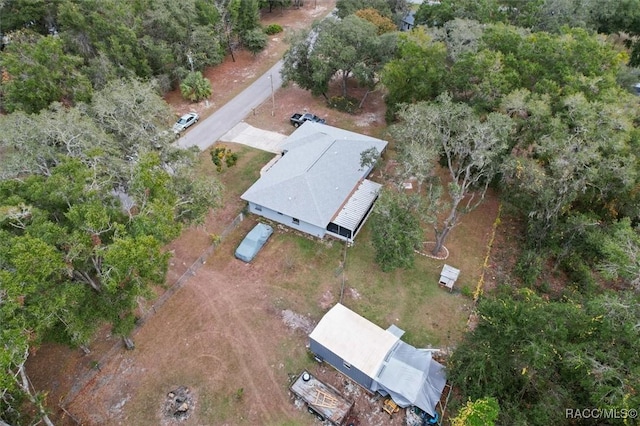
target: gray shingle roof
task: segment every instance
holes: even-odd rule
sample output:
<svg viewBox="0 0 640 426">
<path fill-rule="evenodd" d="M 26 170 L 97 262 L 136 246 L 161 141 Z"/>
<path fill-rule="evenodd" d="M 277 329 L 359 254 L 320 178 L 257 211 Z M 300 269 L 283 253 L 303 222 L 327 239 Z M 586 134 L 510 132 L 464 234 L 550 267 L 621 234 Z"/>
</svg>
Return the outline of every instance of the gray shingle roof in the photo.
<svg viewBox="0 0 640 426">
<path fill-rule="evenodd" d="M 295 131 L 287 140 L 282 149 L 287 153 L 241 196 L 243 200 L 257 204 L 317 226 L 325 228 L 354 189 L 369 171 L 360 166 L 361 153 L 374 146 L 381 153 L 387 145 L 386 141 L 318 123 L 307 122 Z"/>
</svg>

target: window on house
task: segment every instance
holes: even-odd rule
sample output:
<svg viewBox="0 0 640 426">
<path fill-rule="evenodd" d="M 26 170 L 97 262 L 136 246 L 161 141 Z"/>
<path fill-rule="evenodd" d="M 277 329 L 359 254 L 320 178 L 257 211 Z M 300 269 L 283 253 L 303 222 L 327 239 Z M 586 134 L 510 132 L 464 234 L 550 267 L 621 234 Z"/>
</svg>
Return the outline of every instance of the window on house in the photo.
<svg viewBox="0 0 640 426">
<path fill-rule="evenodd" d="M 276 212 L 280 215 L 282 215 L 284 214 L 280 212 Z"/>
<path fill-rule="evenodd" d="M 298 225 L 299 225 L 300 222 L 299 219 L 295 218 L 293 218 L 293 224 Z"/>
<path fill-rule="evenodd" d="M 259 205 L 255 205 L 255 210 L 258 211 L 262 211 L 262 207 Z"/>
<path fill-rule="evenodd" d="M 343 365 L 346 369 L 350 369 L 351 367 L 351 365 L 345 361 L 343 361 Z"/>
</svg>

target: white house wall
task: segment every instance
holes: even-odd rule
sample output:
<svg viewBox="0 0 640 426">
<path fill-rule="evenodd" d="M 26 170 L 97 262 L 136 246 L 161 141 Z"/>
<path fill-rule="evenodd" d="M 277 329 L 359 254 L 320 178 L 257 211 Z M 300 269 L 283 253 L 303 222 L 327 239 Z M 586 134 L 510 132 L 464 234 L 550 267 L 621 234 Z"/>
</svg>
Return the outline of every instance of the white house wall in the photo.
<svg viewBox="0 0 640 426">
<path fill-rule="evenodd" d="M 248 204 L 251 213 L 264 217 L 267 219 L 280 223 L 286 226 L 322 239 L 327 232 L 326 229 L 318 227 L 303 221 L 299 221 L 298 223 L 294 223 L 294 218 L 291 217 L 257 204 L 250 202 Z"/>
</svg>

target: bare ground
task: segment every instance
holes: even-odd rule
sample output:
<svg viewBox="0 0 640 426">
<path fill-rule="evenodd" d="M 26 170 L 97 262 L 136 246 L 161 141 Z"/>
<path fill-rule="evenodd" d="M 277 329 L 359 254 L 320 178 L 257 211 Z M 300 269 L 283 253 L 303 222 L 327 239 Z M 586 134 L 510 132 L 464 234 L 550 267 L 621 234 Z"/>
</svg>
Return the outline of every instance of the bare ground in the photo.
<svg viewBox="0 0 640 426">
<path fill-rule="evenodd" d="M 193 413 L 185 424 L 206 424 L 216 406 L 241 405 L 230 411 L 244 413 L 233 420 L 228 410 L 215 417 L 227 424 L 262 424 L 277 423 L 284 418 L 296 419 L 295 424 L 309 423 L 310 417 L 292 404 L 287 390 L 291 372 L 285 372 L 281 362 L 282 344 L 278 339 L 265 339 L 265 331 L 274 336 L 288 336 L 296 341 L 295 347 L 304 348 L 305 336 L 312 324 L 308 318 L 290 311 L 283 314 L 267 297 L 265 282 L 272 262 L 268 258 L 248 266 L 232 258 L 228 253 L 214 254 L 224 259 L 222 269 L 211 267 L 212 262 L 202 268 L 157 311 L 140 313 L 150 315 L 150 319 L 135 332 L 136 351 L 123 351 L 118 338 L 111 336 L 109 329 L 104 329 L 92 344 L 89 354 L 50 342 L 31 354 L 27 367 L 35 388 L 47 392 L 47 403 L 57 424 L 67 425 L 140 424 L 172 424 L 172 420 L 163 417 L 163 403 L 166 393 L 179 386 L 193 387 Z M 229 57 L 219 66 L 208 70 L 205 74 L 213 82 L 214 94 L 208 103 L 191 104 L 182 100 L 177 92 L 168 93 L 167 99 L 174 107 L 177 115 L 193 109 L 206 116 L 238 93 L 285 51 L 284 34 L 272 36 L 268 50 L 255 57 L 244 51 L 234 52 L 234 61 Z M 212 235 L 219 235 L 239 210 L 239 202 L 230 202 L 221 210 L 210 213 L 204 225 L 185 230 L 181 237 L 167 247 L 173 254 L 167 281 L 169 285 L 175 283 L 210 244 Z M 328 13 L 336 3 L 332 1 L 265 15 L 262 24 L 279 23 L 288 31 L 305 26 Z M 286 96 L 278 96 L 278 104 L 287 114 L 281 122 L 288 125 L 289 111 L 298 110 L 300 89 L 290 88 Z M 246 231 L 250 224 L 246 223 L 240 226 Z M 301 332 L 297 320 L 305 324 Z M 318 103 L 310 98 L 309 104 Z"/>
<path fill-rule="evenodd" d="M 47 402 L 58 425 L 209 425 L 319 424 L 300 404 L 294 404 L 288 391 L 290 381 L 298 372 L 301 363 L 356 402 L 355 411 L 361 425 L 398 425 L 402 423 L 402 412 L 391 419 L 380 411 L 381 401 L 330 368 L 306 360 L 306 335 L 315 324 L 310 314 L 281 307 L 273 287 L 286 278 L 285 252 L 292 249 L 272 240 L 254 263 L 247 265 L 233 258 L 233 248 L 254 222 L 246 219 L 165 304 L 155 311 L 147 306 L 149 318 L 135 333 L 136 350 L 125 352 L 105 328 L 92 345 L 90 354 L 49 343 L 31 355 L 27 367 L 36 389 L 48 391 Z M 275 103 L 266 102 L 245 120 L 258 127 L 289 134 L 293 129 L 287 120 L 292 113 L 306 109 L 326 118 L 327 123 L 380 137 L 384 131 L 384 101 L 380 92 L 369 94 L 362 110 L 355 117 L 329 109 L 322 101 L 293 85 L 276 92 Z M 286 49 L 282 34 L 272 37 L 268 50 L 255 57 L 245 52 L 235 52 L 235 63 L 229 57 L 223 64 L 205 72 L 214 84 L 214 94 L 209 104 L 187 104 L 175 92 L 166 96 L 178 114 L 194 109 L 206 115 L 232 97 L 270 66 L 270 62 Z M 166 248 L 174 253 L 166 283 L 174 284 L 211 244 L 212 235 L 219 235 L 241 209 L 240 200 L 227 200 L 223 208 L 209 214 L 203 225 L 185 230 L 181 236 Z M 336 2 L 307 2 L 303 8 L 274 12 L 263 20 L 265 24 L 276 22 L 288 29 L 299 28 L 327 13 Z M 180 386 L 188 387 L 193 398 L 188 419 L 180 421 L 167 417 L 163 406 L 167 393 Z M 323 311 L 334 303 L 335 295 L 328 291 L 316 300 Z M 491 223 L 497 205 L 493 203 L 480 213 Z M 364 89 L 352 87 L 351 96 L 364 97 Z M 347 287 L 347 296 L 358 299 L 357 290 Z M 463 246 L 465 241 L 451 243 Z"/>
</svg>

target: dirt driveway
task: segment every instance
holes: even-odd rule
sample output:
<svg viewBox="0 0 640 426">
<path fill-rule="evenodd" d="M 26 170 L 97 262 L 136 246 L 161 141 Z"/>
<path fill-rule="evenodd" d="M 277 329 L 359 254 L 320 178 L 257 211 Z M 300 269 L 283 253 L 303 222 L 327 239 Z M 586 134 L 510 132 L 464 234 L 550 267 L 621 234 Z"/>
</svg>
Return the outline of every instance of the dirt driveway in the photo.
<svg viewBox="0 0 640 426">
<path fill-rule="evenodd" d="M 154 425 L 179 423 L 163 415 L 162 404 L 167 393 L 181 386 L 187 386 L 195 397 L 190 409 L 194 413 L 185 424 L 206 424 L 211 419 L 230 424 L 273 424 L 284 418 L 295 419 L 299 425 L 305 420 L 290 401 L 287 391 L 288 377 L 279 352 L 282 338 L 297 341 L 304 348 L 303 338 L 286 326 L 279 311 L 275 308 L 265 283 L 272 279 L 265 271 L 277 272 L 267 264 L 269 259 L 259 256 L 254 264 L 247 265 L 230 256 L 232 244 L 224 244 L 207 262 L 135 335 L 136 347 L 135 351 L 119 351 L 67 409 L 88 425 Z M 252 224 L 248 222 L 242 225 L 242 230 Z"/>
<path fill-rule="evenodd" d="M 47 344 L 31 356 L 27 367 L 36 389 L 48 391 L 47 403 L 53 412 L 56 425 L 283 425 L 318 425 L 317 421 L 291 399 L 287 386 L 294 375 L 305 369 L 336 387 L 349 398 L 355 400 L 361 426 L 401 425 L 402 415 L 392 419 L 380 413 L 380 398 L 367 393 L 330 367 L 316 365 L 306 351 L 307 335 L 322 312 L 335 302 L 335 277 L 332 268 L 338 268 L 342 258 L 315 256 L 331 264 L 329 273 L 313 279 L 314 294 L 298 294 L 296 284 L 290 280 L 291 257 L 304 248 L 316 255 L 321 251 L 315 244 L 300 244 L 284 237 L 280 229 L 252 264 L 247 265 L 233 258 L 233 249 L 255 222 L 255 217 L 242 222 L 166 302 L 154 312 L 134 336 L 136 348 L 133 352 L 121 350 L 106 329 L 92 345 L 89 355 L 54 344 Z M 307 109 L 327 119 L 328 124 L 384 138 L 384 102 L 381 93 L 371 93 L 359 115 L 351 116 L 329 109 L 323 101 L 292 85 L 276 92 L 274 105 L 268 100 L 244 121 L 255 127 L 288 135 L 294 130 L 288 119 L 291 113 Z M 167 247 L 173 254 L 166 284 L 175 283 L 211 244 L 212 236 L 221 234 L 242 207 L 236 196 L 219 210 L 211 212 L 203 225 L 185 230 L 181 236 Z M 246 53 L 236 52 L 236 62 L 230 60 L 206 73 L 215 82 L 236 82 L 240 85 L 260 74 L 261 60 L 276 55 L 271 50 L 255 58 Z M 291 28 L 299 27 L 334 8 L 335 0 L 319 1 L 316 9 L 313 2 L 305 2 L 304 8 L 268 15 L 262 24 L 279 23 Z M 180 420 L 167 414 L 167 394 L 184 386 L 189 392 L 188 418 Z M 238 91 L 230 84 L 218 84 L 210 107 L 217 106 Z M 174 93 L 166 97 L 178 112 L 192 109 L 206 115 L 207 106 L 186 104 Z M 270 49 L 282 50 L 281 40 L 271 40 Z M 361 99 L 365 92 L 354 88 L 353 95 Z M 314 276 L 313 266 L 299 273 Z M 282 294 L 291 294 L 289 301 L 283 299 Z"/>
<path fill-rule="evenodd" d="M 119 350 L 101 366 L 99 371 L 66 408 L 81 424 L 90 425 L 298 425 L 319 424 L 303 405 L 295 402 L 287 389 L 292 378 L 304 368 L 337 388 L 348 398 L 356 402 L 355 410 L 363 426 L 402 425 L 402 415 L 398 414 L 392 419 L 380 411 L 381 401 L 379 396 L 371 395 L 329 366 L 316 364 L 306 352 L 307 335 L 315 325 L 313 319 L 304 312 L 296 312 L 282 304 L 280 283 L 287 281 L 287 254 L 296 250 L 295 239 L 272 238 L 253 263 L 246 264 L 234 258 L 232 253 L 238 242 L 255 223 L 255 217 L 245 220 L 206 260 L 202 266 L 135 334 L 136 349 L 132 351 Z M 168 393 L 181 387 L 188 388 L 191 396 L 188 419 L 179 420 L 166 410 L 165 401 Z"/>
<path fill-rule="evenodd" d="M 55 344 L 46 344 L 30 356 L 27 368 L 36 389 L 47 392 L 47 404 L 57 425 L 248 425 L 317 424 L 313 417 L 289 398 L 288 385 L 291 378 L 303 368 L 314 368 L 315 374 L 364 401 L 358 407 L 367 407 L 378 402 L 359 388 L 354 388 L 332 369 L 317 368 L 306 352 L 307 335 L 313 325 L 309 315 L 288 310 L 267 283 L 278 283 L 282 274 L 286 274 L 285 253 L 295 251 L 296 247 L 280 247 L 273 241 L 269 250 L 249 266 L 233 258 L 233 249 L 254 222 L 246 219 L 206 261 L 204 265 L 156 311 L 147 305 L 142 312 L 151 316 L 135 333 L 136 350 L 124 351 L 106 328 L 92 344 L 90 355 Z M 237 213 L 239 204 L 232 203 L 210 214 L 205 225 L 188 229 L 167 248 L 173 255 L 167 279 L 168 286 L 174 283 L 211 244 L 211 235 L 218 235 Z M 236 58 L 208 71 L 207 76 L 215 82 L 232 81 L 240 85 L 260 73 L 261 57 L 271 58 L 274 49 L 282 51 L 281 40 L 274 36 L 269 50 L 255 58 L 245 52 L 236 52 Z M 271 120 L 270 130 L 290 133 L 293 129 L 287 121 L 291 111 L 312 107 L 320 102 L 298 88 L 290 87 L 277 95 L 276 120 L 261 107 L 251 119 Z M 335 0 L 304 4 L 304 8 L 267 15 L 262 24 L 279 23 L 288 28 L 300 28 L 333 8 Z M 167 394 L 181 387 L 189 389 L 189 417 L 182 421 L 166 415 Z M 178 113 L 194 109 L 206 115 L 206 104 L 185 104 L 174 92 L 167 97 Z M 219 86 L 209 107 L 215 107 L 238 91 L 230 84 Z M 377 412 L 367 420 L 367 425 L 395 424 Z"/>
</svg>

